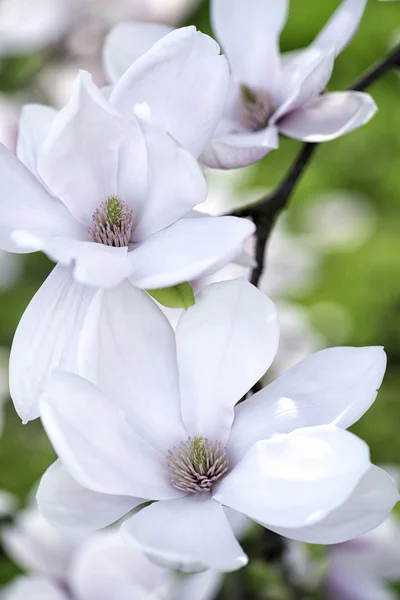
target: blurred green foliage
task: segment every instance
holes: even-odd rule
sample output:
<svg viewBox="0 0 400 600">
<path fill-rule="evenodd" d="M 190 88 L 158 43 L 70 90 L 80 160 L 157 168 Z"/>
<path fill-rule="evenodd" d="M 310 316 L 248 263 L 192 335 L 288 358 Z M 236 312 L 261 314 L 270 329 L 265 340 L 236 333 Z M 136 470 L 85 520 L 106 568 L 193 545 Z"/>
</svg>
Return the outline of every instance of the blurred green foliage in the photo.
<svg viewBox="0 0 400 600">
<path fill-rule="evenodd" d="M 304 209 L 315 204 L 319 195 L 331 189 L 359 191 L 368 198 L 377 216 L 376 227 L 373 235 L 362 247 L 325 254 L 321 277 L 316 288 L 310 293 L 293 299 L 309 307 L 321 302 L 334 302 L 345 308 L 351 317 L 353 325 L 343 343 L 347 345 L 384 345 L 388 354 L 388 372 L 376 403 L 353 429 L 371 444 L 372 457 L 375 462 L 400 462 L 400 447 L 398 434 L 400 424 L 400 74 L 390 73 L 369 90 L 379 106 L 379 112 L 369 125 L 340 139 L 321 146 L 292 199 L 288 214 L 289 228 L 300 232 Z M 22 501 L 55 455 L 41 430 L 39 421 L 23 426 L 10 404 L 7 411 L 7 425 L 0 444 L 0 487 L 15 492 Z M 384 2 L 369 0 L 365 16 L 356 38 L 338 59 L 330 86 L 331 91 L 345 89 L 370 65 L 385 54 L 400 22 L 400 2 Z M 0 293 L 0 345 L 10 346 L 15 328 L 30 299 L 51 269 L 51 263 L 42 255 L 31 255 L 24 258 L 24 272 L 16 288 Z M 288 24 L 282 36 L 282 48 L 287 51 L 307 45 L 339 4 L 339 0 L 292 0 Z M 250 586 L 245 595 L 260 600 L 286 598 L 279 577 L 268 575 L 264 563 L 255 561 L 245 570 L 228 577 L 224 597 L 234 600 L 240 586 Z M 32 80 L 42 65 L 42 56 L 35 55 L 10 58 L 0 64 L 0 89 L 10 93 L 32 87 Z M 279 181 L 300 146 L 296 141 L 282 139 L 280 149 L 266 157 L 254 171 L 253 187 L 271 188 Z M 208 2 L 203 2 L 190 21 L 209 34 Z M 14 570 L 6 560 L 0 557 L 0 583 L 6 581 Z M 335 344 L 328 334 L 328 344 Z M 332 221 L 332 228 L 339 226 Z"/>
</svg>

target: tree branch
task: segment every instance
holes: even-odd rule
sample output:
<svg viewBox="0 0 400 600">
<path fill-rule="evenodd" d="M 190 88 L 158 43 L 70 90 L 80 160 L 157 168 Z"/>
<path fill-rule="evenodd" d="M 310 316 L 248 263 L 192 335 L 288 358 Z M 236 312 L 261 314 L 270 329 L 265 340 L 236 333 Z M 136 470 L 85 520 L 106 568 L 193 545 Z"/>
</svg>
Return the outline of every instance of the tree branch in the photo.
<svg viewBox="0 0 400 600">
<path fill-rule="evenodd" d="M 256 204 L 234 211 L 231 215 L 242 217 L 252 217 L 256 226 L 256 257 L 257 265 L 254 269 L 251 276 L 251 282 L 257 286 L 264 269 L 265 252 L 269 238 L 275 223 L 282 210 L 286 208 L 297 184 L 310 162 L 319 144 L 313 143 L 305 143 L 298 154 L 282 181 L 273 193 L 260 199 Z M 348 89 L 354 91 L 362 91 L 366 89 L 391 70 L 400 66 L 400 43 L 384 58 L 371 68 Z"/>
</svg>

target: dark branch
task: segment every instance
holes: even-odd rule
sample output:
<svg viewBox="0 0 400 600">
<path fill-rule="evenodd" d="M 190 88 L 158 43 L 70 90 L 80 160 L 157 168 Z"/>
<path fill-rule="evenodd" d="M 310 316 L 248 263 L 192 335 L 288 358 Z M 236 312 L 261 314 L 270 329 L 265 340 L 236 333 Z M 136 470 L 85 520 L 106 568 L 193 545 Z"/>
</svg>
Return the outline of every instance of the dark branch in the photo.
<svg viewBox="0 0 400 600">
<path fill-rule="evenodd" d="M 265 250 L 271 233 L 276 220 L 280 214 L 287 206 L 296 186 L 319 145 L 315 143 L 305 143 L 292 164 L 286 175 L 273 193 L 260 199 L 256 204 L 234 211 L 233 216 L 252 217 L 256 226 L 257 243 L 256 248 L 256 258 L 257 264 L 252 273 L 251 282 L 257 286 L 264 268 Z M 391 70 L 396 67 L 400 66 L 400 43 L 392 50 L 390 54 L 376 64 L 348 89 L 354 91 L 362 91 L 366 89 Z"/>
</svg>

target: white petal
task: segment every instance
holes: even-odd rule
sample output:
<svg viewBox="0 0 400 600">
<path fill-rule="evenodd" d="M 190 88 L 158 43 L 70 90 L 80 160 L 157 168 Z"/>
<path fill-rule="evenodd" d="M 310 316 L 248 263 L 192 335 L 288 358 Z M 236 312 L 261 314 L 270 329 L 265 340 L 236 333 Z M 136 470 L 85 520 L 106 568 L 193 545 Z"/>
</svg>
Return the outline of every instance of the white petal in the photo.
<svg viewBox="0 0 400 600">
<path fill-rule="evenodd" d="M 279 338 L 279 328 L 277 312 L 274 303 L 245 279 L 241 278 L 209 285 L 202 289 L 196 297 L 196 304 L 181 315 L 176 331 L 176 338 L 183 420 L 190 436 L 195 437 L 201 435 L 211 440 L 217 440 L 225 445 L 228 439 L 234 415 L 234 406 L 266 372 L 273 360 L 277 350 Z"/>
<path fill-rule="evenodd" d="M 174 600 L 211 600 L 217 597 L 217 595 L 223 584 L 223 578 L 222 574 L 209 570 L 201 573 L 184 576 L 178 578 L 174 587 Z"/>
<path fill-rule="evenodd" d="M 337 56 L 349 43 L 355 34 L 358 28 L 368 0 L 343 0 L 341 4 L 327 24 L 315 39 L 312 46 L 317 47 L 321 47 L 329 45 L 334 47 Z"/>
<path fill-rule="evenodd" d="M 104 68 L 109 80 L 115 83 L 136 60 L 145 53 L 160 39 L 172 31 L 172 27 L 160 23 L 140 22 L 135 22 L 122 22 L 113 27 L 106 38 L 103 50 L 103 56 Z"/>
<path fill-rule="evenodd" d="M 384 579 L 364 571 L 354 570 L 351 565 L 342 565 L 340 569 L 330 566 L 329 570 L 326 576 L 325 587 L 331 597 L 342 600 L 398 600 L 398 595 Z"/>
<path fill-rule="evenodd" d="M 100 392 L 95 386 L 84 379 L 75 375 L 54 370 L 47 382 L 46 388 L 41 397 L 41 416 L 46 431 L 57 453 L 70 474 L 83 486 L 100 493 L 138 497 L 147 499 L 172 498 L 183 495 L 169 484 L 166 456 L 158 452 L 135 433 L 126 421 L 124 413 Z"/>
<path fill-rule="evenodd" d="M 286 21 L 288 9 L 288 0 L 253 0 L 249 2 L 245 0 L 212 0 L 211 7 L 211 15 L 214 32 L 228 58 L 232 72 L 236 79 L 249 85 L 265 87 L 269 90 L 273 90 L 278 86 L 280 74 L 279 45 L 279 38 Z"/>
<path fill-rule="evenodd" d="M 154 600 L 165 597 L 163 593 L 166 587 L 172 585 L 172 574 L 166 570 L 156 566 L 129 544 L 123 540 L 117 531 L 108 530 L 91 536 L 77 554 L 71 568 L 69 575 L 69 581 L 74 598 L 86 600 Z"/>
<path fill-rule="evenodd" d="M 29 304 L 17 327 L 12 346 L 10 358 L 10 393 L 19 416 L 26 422 L 39 416 L 38 398 L 41 392 L 47 376 L 52 369 L 60 367 L 66 370 L 75 370 L 79 335 L 87 309 L 94 296 L 95 290 L 77 283 L 73 279 L 70 270 L 60 266 L 56 266 Z"/>
<path fill-rule="evenodd" d="M 207 185 L 202 171 L 196 159 L 188 152 L 182 148 L 163 130 L 141 120 L 141 124 L 144 134 L 147 153 L 148 193 L 146 200 L 135 221 L 137 225 L 132 234 L 132 241 L 137 242 L 173 224 L 197 205 L 203 202 L 207 196 Z"/>
<path fill-rule="evenodd" d="M 250 165 L 259 161 L 271 151 L 279 147 L 279 142 L 278 129 L 274 126 L 270 126 L 266 129 L 258 132 L 229 133 L 218 138 L 217 133 L 214 138 L 206 147 L 201 157 L 201 162 L 212 168 L 229 169 L 239 168 Z"/>
<path fill-rule="evenodd" d="M 331 425 L 324 425 L 317 427 L 298 429 L 287 435 L 277 435 L 267 440 L 260 441 L 251 447 L 236 467 L 225 476 L 216 486 L 213 496 L 217 501 L 238 511 L 261 523 L 266 527 L 304 527 L 320 521 L 329 513 L 346 501 L 370 466 L 368 446 L 353 434 Z"/>
<path fill-rule="evenodd" d="M 110 398 L 121 406 L 137 432 L 150 443 L 166 455 L 168 450 L 187 438 L 187 434 L 182 424 L 174 332 L 167 319 L 151 298 L 143 291 L 134 287 L 127 281 L 112 290 L 98 292 L 88 312 L 88 316 L 82 330 L 79 349 L 79 374 L 91 380 Z"/>
<path fill-rule="evenodd" d="M 201 219 L 195 219 L 191 218 L 183 219 L 166 229 L 153 235 L 133 251 L 129 256 L 132 268 L 132 274 L 130 278 L 134 285 L 146 289 L 153 289 L 171 286 L 175 284 L 205 276 L 215 272 L 234 258 L 242 250 L 245 239 L 254 232 L 254 225 L 249 220 L 232 217 L 206 217 Z"/>
<path fill-rule="evenodd" d="M 302 361 L 265 388 L 238 406 L 229 443 L 233 453 L 239 458 L 254 443 L 276 433 L 288 433 L 297 428 L 332 423 L 343 428 L 347 428 L 357 421 L 365 413 L 375 400 L 384 375 L 386 364 L 386 355 L 381 347 L 350 348 L 340 347 L 323 350 Z"/>
<path fill-rule="evenodd" d="M 213 500 L 206 494 L 196 494 L 182 499 L 155 503 L 145 508 L 125 522 L 121 528 L 122 535 L 137 546 L 151 559 L 182 571 L 187 572 L 211 568 L 217 571 L 233 571 L 247 565 L 247 558 L 234 536 L 222 506 Z"/>
<path fill-rule="evenodd" d="M 0 177 L 2 184 L 0 195 L 0 248 L 13 252 L 27 252 L 16 244 L 13 238 L 14 231 L 24 231 L 45 237 L 61 235 L 74 238 L 79 237 L 82 233 L 82 228 L 71 216 L 62 204 L 48 193 L 35 177 L 4 145 L 0 144 Z"/>
<path fill-rule="evenodd" d="M 128 247 L 114 247 L 88 241 L 73 240 L 63 237 L 59 237 L 47 239 L 17 231 L 13 237 L 21 247 L 31 251 L 40 250 L 47 254 L 51 259 L 66 266 L 71 265 L 73 270 L 73 278 L 79 282 L 91 286 L 108 288 L 118 284 L 130 275 L 132 268 L 129 257 Z"/>
<path fill-rule="evenodd" d="M 42 477 L 36 496 L 40 511 L 44 518 L 58 528 L 81 528 L 90 530 L 103 528 L 113 523 L 144 502 L 143 499 L 126 496 L 119 496 L 97 493 L 79 485 L 68 473 L 60 461 L 56 461 L 47 470 Z"/>
<path fill-rule="evenodd" d="M 286 114 L 290 114 L 296 109 L 311 101 L 318 96 L 325 88 L 331 77 L 334 65 L 334 51 L 333 47 L 321 49 L 308 49 L 299 53 L 287 63 L 283 71 L 282 78 L 282 84 L 277 95 L 279 106 L 275 113 L 271 119 L 271 123 L 275 123 Z"/>
<path fill-rule="evenodd" d="M 21 576 L 14 580 L 5 590 L 1 597 L 4 600 L 68 600 L 68 597 L 57 586 L 47 579 L 37 576 L 29 575 L 31 576 Z"/>
<path fill-rule="evenodd" d="M 349 540 L 364 534 L 378 526 L 387 518 L 399 498 L 397 489 L 389 476 L 381 469 L 372 465 L 348 499 L 340 506 L 329 514 L 322 520 L 310 526 L 301 528 L 273 528 L 273 530 L 289 538 L 311 543 L 324 544 L 335 544 Z"/>
<path fill-rule="evenodd" d="M 368 94 L 358 92 L 333 92 L 317 98 L 283 118 L 279 124 L 280 132 L 290 137 L 308 142 L 321 142 L 333 140 L 354 130 L 369 122 L 378 110 L 374 101 Z"/>
<path fill-rule="evenodd" d="M 158 125 L 163 127 L 178 143 L 197 158 L 213 134 L 224 111 L 229 85 L 229 69 L 225 57 L 221 56 L 218 44 L 208 36 L 196 31 L 195 27 L 187 27 L 173 31 L 156 43 L 149 51 L 136 61 L 116 84 L 109 101 L 124 114 L 130 114 L 135 105 L 145 103 L 150 107 L 152 119 Z"/>
<path fill-rule="evenodd" d="M 134 187 L 139 165 L 142 171 L 144 147 L 139 125 L 133 121 L 134 117 L 128 122 L 113 109 L 100 91 L 92 82 L 89 74 L 83 71 L 78 75 L 72 98 L 68 104 L 58 113 L 39 158 L 39 173 L 54 194 L 59 197 L 73 215 L 88 228 L 92 223 L 92 214 L 111 195 L 119 195 L 136 210 L 134 189 L 131 190 L 129 199 L 124 196 L 125 189 L 119 190 L 119 153 L 122 146 L 126 151 L 126 138 L 130 137 L 132 142 L 128 144 L 132 158 L 130 166 L 133 170 L 130 187 Z M 134 147 L 137 151 L 133 161 Z"/>
<path fill-rule="evenodd" d="M 23 106 L 19 122 L 17 150 L 17 156 L 34 175 L 39 177 L 37 170 L 38 160 L 38 156 L 49 133 L 54 119 L 57 113 L 53 107 L 37 104 L 28 104 Z"/>
</svg>

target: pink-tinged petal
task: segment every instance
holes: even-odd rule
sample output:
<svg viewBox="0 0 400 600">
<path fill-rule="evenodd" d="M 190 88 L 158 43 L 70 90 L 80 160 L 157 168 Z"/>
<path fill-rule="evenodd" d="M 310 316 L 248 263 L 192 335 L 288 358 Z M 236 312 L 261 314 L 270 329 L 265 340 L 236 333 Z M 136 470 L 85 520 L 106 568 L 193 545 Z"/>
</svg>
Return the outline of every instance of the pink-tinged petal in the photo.
<svg viewBox="0 0 400 600">
<path fill-rule="evenodd" d="M 213 140 L 206 147 L 201 157 L 201 162 L 211 168 L 228 169 L 234 169 L 239 168 L 253 164 L 259 161 L 271 151 L 279 147 L 279 142 L 278 129 L 274 126 L 270 126 L 266 129 L 258 132 L 242 132 L 225 134 L 220 137 L 215 136 Z"/>
<path fill-rule="evenodd" d="M 45 144 L 39 157 L 38 169 L 40 175 L 55 195 L 60 198 L 74 216 L 87 227 L 91 226 L 94 211 L 110 196 L 122 194 L 120 199 L 130 204 L 135 213 L 137 209 L 135 194 L 136 176 L 142 172 L 145 165 L 145 148 L 140 129 L 133 116 L 129 123 L 111 107 L 101 92 L 93 83 L 89 74 L 81 70 L 76 82 L 72 99 L 57 115 Z M 130 198 L 125 197 L 126 186 L 120 191 L 120 151 L 129 148 L 131 159 Z"/>
<path fill-rule="evenodd" d="M 351 426 L 365 413 L 375 400 L 384 375 L 386 364 L 386 355 L 381 347 L 350 348 L 338 347 L 320 351 L 303 360 L 272 383 L 237 407 L 229 445 L 233 454 L 239 458 L 256 442 L 278 433 L 288 433 L 298 428 L 332 423 L 343 428 Z"/>
<path fill-rule="evenodd" d="M 246 279 L 242 278 L 208 285 L 196 295 L 196 304 L 181 315 L 176 331 L 176 339 L 183 420 L 190 437 L 203 436 L 213 441 L 218 440 L 224 447 L 228 440 L 234 415 L 234 406 L 266 372 L 275 357 L 279 339 L 279 326 L 276 308 L 272 301 L 253 286 Z"/>
<path fill-rule="evenodd" d="M 179 221 L 168 228 L 153 235 L 129 254 L 132 270 L 131 280 L 133 284 L 144 289 L 154 289 L 171 286 L 211 274 L 232 260 L 242 249 L 246 238 L 254 232 L 254 225 L 249 220 L 232 217 L 207 217 L 199 219 L 187 218 Z"/>
<path fill-rule="evenodd" d="M 13 238 L 14 232 L 22 230 L 46 238 L 61 235 L 72 238 L 79 238 L 82 234 L 82 228 L 59 201 L 51 196 L 31 172 L 4 145 L 0 144 L 0 176 L 2 184 L 0 195 L 0 248 L 6 250 L 19 253 L 31 251 L 18 245 Z"/>
<path fill-rule="evenodd" d="M 369 122 L 377 111 L 377 107 L 371 95 L 359 92 L 333 92 L 317 98 L 283 118 L 279 124 L 280 132 L 289 137 L 308 142 L 321 142 L 333 140 L 354 130 Z"/>
<path fill-rule="evenodd" d="M 149 51 L 136 61 L 132 65 L 116 84 L 110 98 L 110 103 L 124 114 L 130 115 L 135 105 L 145 103 L 149 106 L 153 122 L 162 127 L 184 148 L 197 158 L 213 134 L 222 116 L 225 106 L 229 84 L 229 68 L 225 57 L 221 56 L 218 44 L 208 36 L 198 32 L 192 26 L 173 31 L 156 43 Z"/>
<path fill-rule="evenodd" d="M 214 32 L 228 58 L 232 72 L 236 79 L 251 86 L 262 87 L 274 92 L 279 85 L 280 77 L 279 38 L 286 21 L 288 9 L 288 0 L 250 0 L 211 0 L 211 15 Z"/>
<path fill-rule="evenodd" d="M 300 528 L 274 527 L 273 530 L 287 537 L 309 543 L 324 544 L 334 544 L 344 542 L 364 534 L 380 525 L 388 516 L 399 499 L 398 491 L 391 478 L 381 469 L 375 466 L 371 466 L 348 499 L 337 508 L 320 521 L 310 526 Z"/>
<path fill-rule="evenodd" d="M 172 27 L 160 23 L 140 22 L 129 21 L 120 23 L 113 27 L 106 38 L 103 50 L 103 60 L 104 68 L 109 80 L 113 83 L 116 83 L 138 58 L 144 54 L 157 42 L 163 37 L 172 31 Z"/>
<path fill-rule="evenodd" d="M 287 435 L 277 435 L 267 440 L 261 441 L 252 446 L 237 465 L 216 485 L 212 495 L 217 501 L 242 513 L 267 527 L 304 527 L 320 521 L 349 498 L 353 491 L 370 467 L 369 450 L 365 442 L 345 430 L 329 425 L 298 429 Z"/>
<path fill-rule="evenodd" d="M 118 531 L 108 530 L 97 534 L 90 537 L 77 554 L 69 572 L 69 582 L 75 598 L 86 600 L 154 600 L 163 598 L 165 589 L 173 585 L 173 575 L 167 570 L 153 564 L 141 553 L 121 538 Z M 196 600 L 188 596 L 185 600 Z"/>
<path fill-rule="evenodd" d="M 358 28 L 368 0 L 343 0 L 341 4 L 326 25 L 315 39 L 312 45 L 314 47 L 319 47 L 334 46 L 336 56 L 350 43 Z"/>
<path fill-rule="evenodd" d="M 352 565 L 343 564 L 338 567 L 332 565 L 329 559 L 329 569 L 326 575 L 325 582 L 325 587 L 330 598 L 341 600 L 397 600 L 398 596 L 391 586 L 382 578 L 370 573 L 364 569 L 354 569 Z"/>
<path fill-rule="evenodd" d="M 57 113 L 56 109 L 48 106 L 37 104 L 28 104 L 23 106 L 19 122 L 18 133 L 17 156 L 36 177 L 40 178 L 37 170 L 39 154 L 50 131 L 55 117 Z"/>
<path fill-rule="evenodd" d="M 207 196 L 207 184 L 197 160 L 188 152 L 177 144 L 164 130 L 141 119 L 141 125 L 144 135 L 147 153 L 147 170 L 148 190 L 147 197 L 140 211 L 134 220 L 135 225 L 132 235 L 132 242 L 139 242 L 169 226 L 188 213 L 195 206 L 203 202 Z"/>
<path fill-rule="evenodd" d="M 55 461 L 42 476 L 36 497 L 39 509 L 44 518 L 58 528 L 81 528 L 87 530 L 94 530 L 103 528 L 117 521 L 133 509 L 145 502 L 145 500 L 128 496 L 117 496 L 109 494 L 102 494 L 81 486 L 71 477 L 60 461 Z"/>
<path fill-rule="evenodd" d="M 165 502 L 154 503 L 127 520 L 121 527 L 121 534 L 144 552 L 154 562 L 186 572 L 197 571 L 210 568 L 216 571 L 231 571 L 239 569 L 247 564 L 247 558 L 234 535 L 222 506 L 210 498 L 208 494 L 189 495 L 184 498 Z"/>
<path fill-rule="evenodd" d="M 90 308 L 81 333 L 78 358 L 80 374 L 94 383 L 110 398 L 123 409 L 134 428 L 143 438 L 166 455 L 168 450 L 188 437 L 182 423 L 174 331 L 165 316 L 148 294 L 126 281 L 112 290 L 98 292 Z"/>
<path fill-rule="evenodd" d="M 167 499 L 179 497 L 183 494 L 169 484 L 167 458 L 143 440 L 128 423 L 122 410 L 106 397 L 92 384 L 79 376 L 59 371 L 53 371 L 47 382 L 40 404 L 42 420 L 47 433 L 62 462 L 74 479 L 83 486 L 100 493 L 150 499 Z"/>
<path fill-rule="evenodd" d="M 24 422 L 37 418 L 39 414 L 38 398 L 49 373 L 54 367 L 72 371 L 76 370 L 76 361 L 80 331 L 88 308 L 96 290 L 75 282 L 69 269 L 57 265 L 31 301 L 21 319 L 15 333 L 10 356 L 10 393 L 17 412 Z"/>
<path fill-rule="evenodd" d="M 68 600 L 68 596 L 54 583 L 43 577 L 31 575 L 27 576 L 21 576 L 12 581 L 13 582 L 2 591 L 2 600 Z"/>
<path fill-rule="evenodd" d="M 282 75 L 283 82 L 277 95 L 278 107 L 271 119 L 271 123 L 276 123 L 287 114 L 291 115 L 297 109 L 305 104 L 310 102 L 322 93 L 331 78 L 334 65 L 334 49 L 331 47 L 328 48 L 318 49 L 311 48 L 296 54 L 292 59 L 287 62 Z"/>
</svg>

